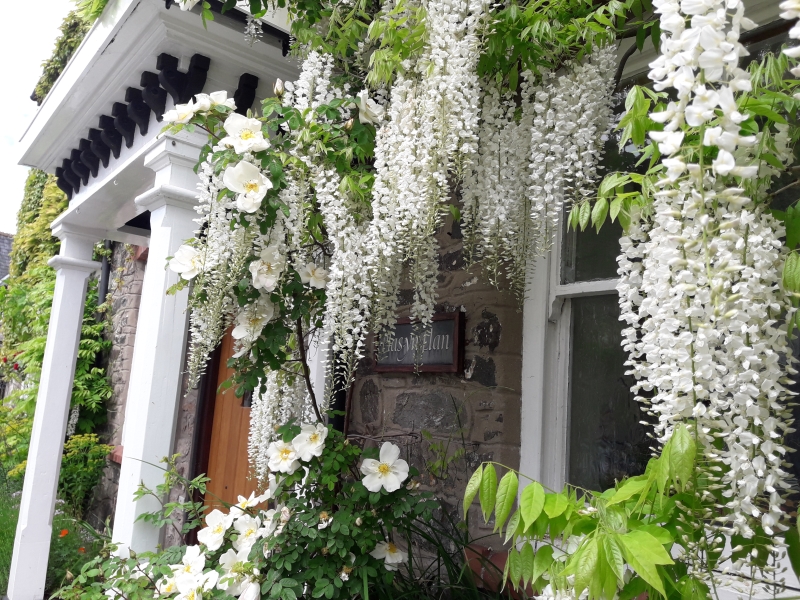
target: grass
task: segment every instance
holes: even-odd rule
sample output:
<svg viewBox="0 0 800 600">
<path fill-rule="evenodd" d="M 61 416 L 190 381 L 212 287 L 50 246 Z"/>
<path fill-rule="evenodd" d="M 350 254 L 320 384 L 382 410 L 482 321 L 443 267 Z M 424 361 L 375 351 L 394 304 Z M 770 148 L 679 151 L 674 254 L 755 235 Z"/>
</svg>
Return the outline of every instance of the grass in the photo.
<svg viewBox="0 0 800 600">
<path fill-rule="evenodd" d="M 18 518 L 18 510 L 19 492 L 18 487 L 3 477 L 0 481 L 0 596 L 6 595 L 11 564 L 16 526 Z"/>
</svg>

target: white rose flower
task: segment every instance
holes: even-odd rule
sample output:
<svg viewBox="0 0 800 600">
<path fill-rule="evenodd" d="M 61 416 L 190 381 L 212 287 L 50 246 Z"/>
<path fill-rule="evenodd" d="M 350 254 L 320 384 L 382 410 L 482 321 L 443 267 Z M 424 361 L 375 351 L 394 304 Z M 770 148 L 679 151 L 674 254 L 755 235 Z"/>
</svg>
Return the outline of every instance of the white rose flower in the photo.
<svg viewBox="0 0 800 600">
<path fill-rule="evenodd" d="M 268 466 L 271 471 L 291 474 L 295 472 L 300 466 L 295 448 L 291 445 L 280 440 L 271 443 L 266 451 L 269 458 Z"/>
<path fill-rule="evenodd" d="M 210 110 L 216 106 L 225 106 L 233 110 L 236 108 L 234 100 L 227 97 L 227 91 L 223 90 L 207 94 L 202 93 L 195 96 L 195 110 L 205 112 Z"/>
<path fill-rule="evenodd" d="M 316 266 L 314 262 L 311 262 L 301 269 L 299 273 L 302 283 L 308 284 L 317 289 L 322 289 L 326 286 L 328 273 L 325 269 Z"/>
<path fill-rule="evenodd" d="M 323 530 L 327 528 L 331 524 L 333 520 L 333 516 L 326 511 L 321 511 L 319 517 L 319 522 L 317 526 L 318 530 Z"/>
<path fill-rule="evenodd" d="M 278 525 L 279 513 L 274 509 L 270 509 L 261 514 L 263 517 L 262 526 L 259 532 L 259 537 L 264 538 L 271 537 L 275 531 Z"/>
<path fill-rule="evenodd" d="M 301 426 L 301 433 L 296 436 L 292 441 L 292 446 L 294 446 L 297 456 L 300 460 L 308 462 L 314 457 L 318 457 L 322 454 L 328 432 L 327 427 L 320 423 L 315 424 L 317 425 L 305 424 Z"/>
<path fill-rule="evenodd" d="M 206 546 L 209 551 L 215 551 L 219 549 L 224 541 L 224 537 L 225 533 L 231 525 L 234 517 L 217 509 L 213 509 L 206 517 L 206 527 L 200 530 L 197 535 L 198 541 Z"/>
<path fill-rule="evenodd" d="M 398 571 L 399 565 L 407 561 L 408 555 L 391 542 L 380 541 L 370 553 L 371 556 L 379 560 L 383 559 L 385 568 L 390 571 Z"/>
<path fill-rule="evenodd" d="M 188 575 L 194 577 L 201 575 L 205 566 L 206 557 L 197 544 L 192 546 L 188 546 L 182 559 L 181 563 L 172 567 L 176 577 L 176 582 L 178 577 Z"/>
<path fill-rule="evenodd" d="M 261 202 L 269 189 L 273 187 L 272 183 L 261 171 L 258 167 L 246 161 L 241 161 L 234 167 L 227 167 L 223 175 L 223 182 L 226 187 L 237 194 L 236 205 L 239 210 L 248 213 L 254 213 L 260 208 Z"/>
<path fill-rule="evenodd" d="M 262 130 L 262 123 L 257 119 L 249 118 L 234 112 L 226 120 L 223 126 L 228 136 L 220 141 L 220 145 L 225 145 L 232 146 L 237 153 L 242 154 L 246 152 L 255 152 L 266 150 L 269 146 L 269 142 L 264 138 Z"/>
<path fill-rule="evenodd" d="M 238 533 L 238 537 L 233 543 L 233 547 L 238 551 L 245 551 L 249 554 L 251 548 L 259 538 L 259 532 L 261 525 L 260 517 L 255 517 L 248 514 L 243 514 L 235 520 L 233 527 Z"/>
<path fill-rule="evenodd" d="M 408 476 L 409 467 L 406 461 L 400 458 L 400 447 L 385 441 L 380 449 L 380 460 L 364 459 L 360 469 L 365 476 L 361 483 L 371 492 L 379 492 L 382 486 L 389 492 L 393 492 L 399 489 L 402 483 Z"/>
<path fill-rule="evenodd" d="M 202 573 L 198 575 L 192 575 L 186 574 L 176 577 L 176 586 L 179 592 L 175 600 L 202 600 L 203 592 L 211 590 L 217 583 L 219 576 L 218 572 L 213 570 L 206 573 Z"/>
<path fill-rule="evenodd" d="M 248 508 L 255 507 L 269 497 L 269 492 L 266 493 L 266 498 L 263 496 L 257 496 L 252 491 L 248 498 L 240 495 L 239 495 L 236 503 L 231 508 L 231 513 L 236 514 L 243 513 Z"/>
<path fill-rule="evenodd" d="M 205 261 L 205 253 L 191 246 L 185 244 L 180 246 L 173 257 L 169 262 L 169 268 L 174 272 L 180 274 L 183 279 L 190 280 L 203 270 L 203 266 Z"/>
<path fill-rule="evenodd" d="M 184 124 L 189 122 L 193 118 L 196 111 L 198 110 L 195 104 L 190 100 L 187 104 L 178 104 L 172 109 L 166 112 L 163 116 L 163 120 L 167 123 Z"/>
<path fill-rule="evenodd" d="M 173 594 L 178 591 L 177 585 L 174 577 L 165 577 L 160 578 L 156 583 L 156 590 L 160 596 L 168 596 Z"/>
<path fill-rule="evenodd" d="M 364 124 L 376 124 L 382 120 L 385 112 L 385 109 L 369 98 L 367 90 L 363 90 L 358 93 L 356 104 L 359 110 L 358 116 L 361 123 Z"/>
<path fill-rule="evenodd" d="M 236 325 L 231 334 L 234 339 L 240 339 L 250 343 L 254 342 L 258 337 L 266 324 L 272 319 L 275 313 L 275 306 L 267 297 L 261 297 L 256 303 L 246 306 L 236 318 Z"/>
<path fill-rule="evenodd" d="M 276 246 L 269 246 L 260 252 L 260 258 L 252 262 L 249 267 L 253 280 L 253 286 L 258 289 L 270 292 L 275 289 L 285 266 L 285 258 L 281 255 Z"/>
</svg>

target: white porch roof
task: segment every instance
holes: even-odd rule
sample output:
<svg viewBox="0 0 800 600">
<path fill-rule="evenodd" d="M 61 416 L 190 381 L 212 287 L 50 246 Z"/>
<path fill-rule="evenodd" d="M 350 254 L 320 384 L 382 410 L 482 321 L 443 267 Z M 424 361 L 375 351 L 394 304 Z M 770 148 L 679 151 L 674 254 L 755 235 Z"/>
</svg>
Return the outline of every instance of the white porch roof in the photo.
<svg viewBox="0 0 800 600">
<path fill-rule="evenodd" d="M 143 71 L 156 72 L 156 57 L 164 52 L 178 58 L 180 71 L 185 71 L 193 54 L 201 54 L 211 59 L 204 91 L 226 90 L 232 95 L 243 72 L 259 77 L 254 110 L 263 97 L 270 95 L 275 78 L 292 79 L 298 74 L 294 61 L 283 56 L 280 40 L 265 32 L 260 42 L 250 48 L 244 41 L 242 24 L 225 15 L 215 15 L 216 20 L 208 22 L 205 31 L 198 13 L 181 11 L 176 5 L 167 10 L 164 0 L 111 0 L 100 19 L 96 22 L 50 92 L 21 139 L 22 151 L 20 163 L 53 173 L 87 135 L 90 128 L 97 128 L 100 115 L 110 115 L 113 102 L 123 102 L 127 87 L 138 88 Z M 144 210 L 134 205 L 133 198 L 153 187 L 155 172 L 144 166 L 144 157 L 155 145 L 162 126 L 152 113 L 148 133 L 143 137 L 137 128 L 133 146 L 128 149 L 123 142 L 119 159 L 112 156 L 107 169 L 101 165 L 97 177 L 92 177 L 71 200 L 68 210 L 53 224 L 96 234 L 97 238 L 147 245 L 147 231 L 124 226 Z M 288 30 L 285 13 L 264 18 L 270 25 L 282 31 Z M 173 105 L 171 96 L 167 101 L 167 110 Z"/>
</svg>

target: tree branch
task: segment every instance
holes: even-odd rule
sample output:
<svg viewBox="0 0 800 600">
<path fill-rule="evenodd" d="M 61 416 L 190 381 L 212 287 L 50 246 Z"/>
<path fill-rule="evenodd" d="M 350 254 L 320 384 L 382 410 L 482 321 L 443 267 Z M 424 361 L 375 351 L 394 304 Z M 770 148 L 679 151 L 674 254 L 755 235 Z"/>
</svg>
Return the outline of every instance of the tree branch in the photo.
<svg viewBox="0 0 800 600">
<path fill-rule="evenodd" d="M 301 365 L 307 389 L 311 399 L 313 409 L 319 422 L 323 422 L 323 419 L 319 411 L 318 405 L 310 378 L 310 370 L 308 365 L 304 339 L 303 330 L 302 317 L 299 317 L 296 322 L 296 327 L 297 339 L 301 360 Z"/>
<path fill-rule="evenodd" d="M 636 43 L 634 43 L 622 56 L 618 65 L 614 78 L 614 90 L 618 92 L 618 90 L 627 60 L 634 54 L 637 49 Z"/>
</svg>

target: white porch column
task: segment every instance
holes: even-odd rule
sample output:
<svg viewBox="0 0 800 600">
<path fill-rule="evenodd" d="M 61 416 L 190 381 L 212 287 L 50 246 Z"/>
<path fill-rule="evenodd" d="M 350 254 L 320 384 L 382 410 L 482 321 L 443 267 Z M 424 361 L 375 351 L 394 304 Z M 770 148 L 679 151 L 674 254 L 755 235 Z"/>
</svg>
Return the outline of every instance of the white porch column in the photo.
<svg viewBox="0 0 800 600">
<path fill-rule="evenodd" d="M 64 442 L 69 411 L 84 309 L 87 281 L 90 274 L 101 266 L 91 258 L 96 240 L 82 234 L 60 230 L 53 233 L 61 238 L 60 254 L 52 258 L 48 264 L 56 270 L 56 282 L 44 356 L 16 533 L 7 596 L 12 600 L 43 600 L 53 517 Z"/>
<path fill-rule="evenodd" d="M 178 404 L 181 391 L 182 370 L 187 334 L 188 315 L 187 311 L 188 289 L 168 296 L 167 289 L 178 281 L 178 275 L 167 269 L 167 257 L 172 256 L 184 240 L 194 236 L 197 175 L 192 171 L 204 140 L 203 136 L 189 139 L 166 137 L 145 157 L 145 165 L 156 171 L 155 187 L 135 199 L 137 205 L 150 211 L 151 233 L 147 266 L 144 277 L 122 437 L 123 454 L 113 530 L 113 541 L 118 544 L 123 555 L 130 549 L 137 551 L 154 550 L 159 542 L 160 530 L 147 523 L 135 521 L 140 514 L 158 509 L 158 504 L 152 496 L 133 502 L 133 495 L 141 481 L 152 489 L 164 480 L 159 460 L 172 452 Z"/>
</svg>

